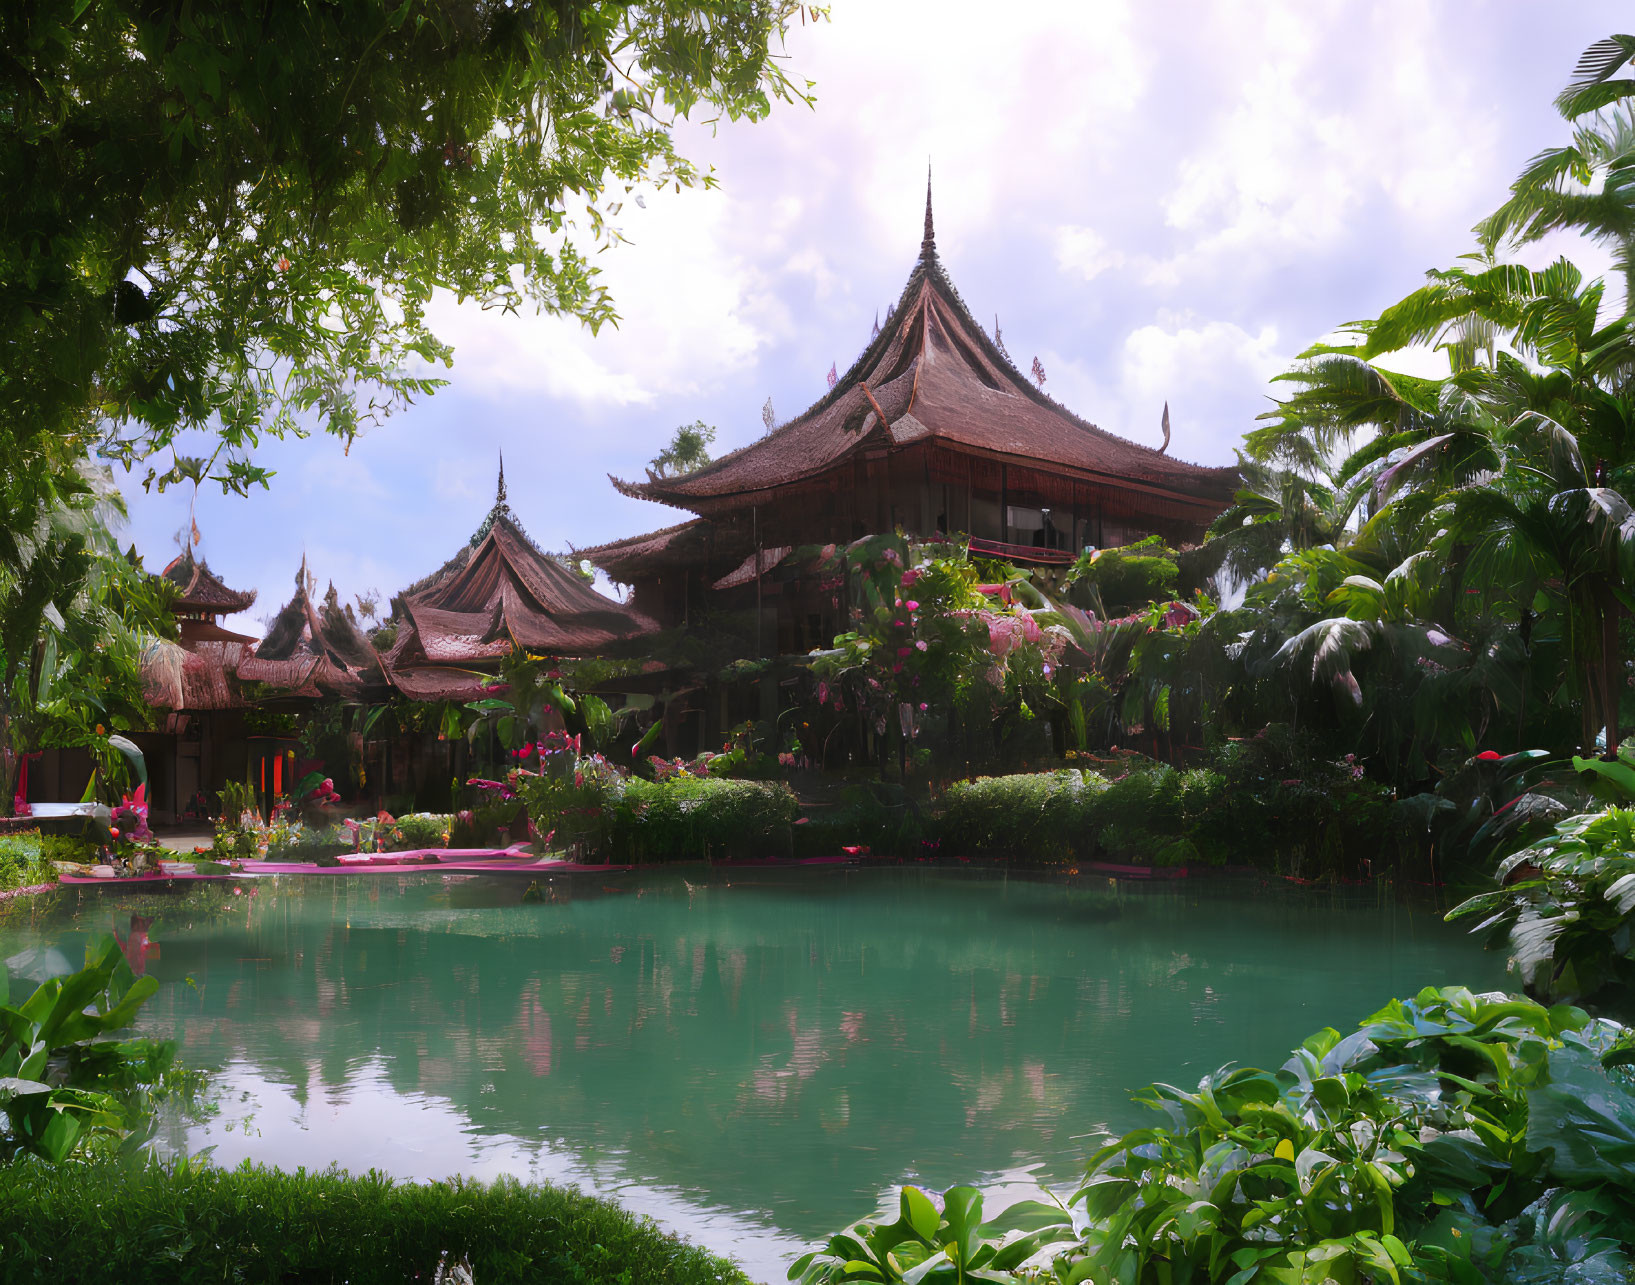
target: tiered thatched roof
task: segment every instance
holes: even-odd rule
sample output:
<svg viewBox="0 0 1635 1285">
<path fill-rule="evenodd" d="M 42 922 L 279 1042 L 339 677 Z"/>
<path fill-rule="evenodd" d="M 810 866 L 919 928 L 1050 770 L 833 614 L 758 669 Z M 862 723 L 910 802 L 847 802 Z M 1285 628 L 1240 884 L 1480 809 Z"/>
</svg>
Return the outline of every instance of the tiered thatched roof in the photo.
<svg viewBox="0 0 1635 1285">
<path fill-rule="evenodd" d="M 480 693 L 500 660 L 517 648 L 556 655 L 574 656 L 602 653 L 654 629 L 654 623 L 635 611 L 596 592 L 586 580 L 534 545 L 506 503 L 502 466 L 496 502 L 470 544 L 429 577 L 412 586 L 399 600 L 399 633 L 383 659 L 392 682 L 410 696 L 425 699 L 470 698 Z"/>
<path fill-rule="evenodd" d="M 356 699 L 385 694 L 387 683 L 378 658 L 369 641 L 346 610 L 340 606 L 332 583 L 319 606 L 312 601 L 313 582 L 304 557 L 296 577 L 295 594 L 279 612 L 266 636 L 237 667 L 240 680 L 262 683 L 295 697 L 335 696 Z"/>
<path fill-rule="evenodd" d="M 770 500 L 780 491 L 808 484 L 859 454 L 925 441 L 959 454 L 1063 476 L 1110 492 L 1141 494 L 1143 507 L 1159 516 L 1208 520 L 1229 502 L 1237 481 L 1234 468 L 1195 465 L 1103 430 L 1062 407 L 1017 370 L 972 317 L 948 277 L 936 253 L 928 185 L 925 231 L 919 258 L 887 323 L 831 391 L 803 414 L 756 441 L 690 474 L 635 483 L 611 479 L 621 492 L 710 516 Z"/>
</svg>

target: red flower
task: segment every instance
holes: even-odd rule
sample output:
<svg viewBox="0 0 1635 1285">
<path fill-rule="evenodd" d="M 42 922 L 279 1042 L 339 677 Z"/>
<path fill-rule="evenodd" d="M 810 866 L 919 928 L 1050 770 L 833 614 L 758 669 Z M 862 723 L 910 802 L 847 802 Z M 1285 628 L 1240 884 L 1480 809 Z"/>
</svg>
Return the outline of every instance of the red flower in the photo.
<svg viewBox="0 0 1635 1285">
<path fill-rule="evenodd" d="M 1504 757 L 1496 751 L 1488 750 L 1480 753 L 1475 756 L 1477 761 L 1499 761 Z"/>
</svg>

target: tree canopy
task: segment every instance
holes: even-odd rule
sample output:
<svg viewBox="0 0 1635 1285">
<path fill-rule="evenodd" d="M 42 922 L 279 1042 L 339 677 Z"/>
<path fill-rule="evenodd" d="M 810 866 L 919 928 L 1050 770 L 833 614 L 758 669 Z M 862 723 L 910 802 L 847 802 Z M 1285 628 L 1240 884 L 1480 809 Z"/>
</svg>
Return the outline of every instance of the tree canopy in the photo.
<svg viewBox="0 0 1635 1285">
<path fill-rule="evenodd" d="M 652 478 L 668 478 L 694 472 L 711 462 L 708 446 L 714 442 L 717 430 L 699 420 L 692 424 L 679 426 L 667 447 L 650 462 L 648 472 Z"/>
<path fill-rule="evenodd" d="M 98 435 L 108 458 L 133 466 L 148 461 L 145 485 L 209 478 L 237 492 L 267 480 L 251 454 L 261 435 L 323 429 L 349 442 L 364 424 L 437 384 L 430 373 L 451 354 L 426 323 L 426 305 L 439 288 L 490 307 L 534 307 L 578 317 L 594 329 L 616 317 L 587 254 L 619 238 L 613 219 L 636 184 L 707 184 L 711 177 L 677 153 L 670 129 L 683 116 L 760 119 L 775 100 L 806 100 L 810 86 L 789 76 L 775 52 L 790 24 L 822 16 L 797 0 L 69 0 L 22 0 L 0 7 L 0 324 L 8 350 L 0 371 L 0 443 L 13 455 L 48 437 Z M 197 427 L 214 432 L 218 444 L 208 460 L 177 456 L 178 434 Z"/>
</svg>

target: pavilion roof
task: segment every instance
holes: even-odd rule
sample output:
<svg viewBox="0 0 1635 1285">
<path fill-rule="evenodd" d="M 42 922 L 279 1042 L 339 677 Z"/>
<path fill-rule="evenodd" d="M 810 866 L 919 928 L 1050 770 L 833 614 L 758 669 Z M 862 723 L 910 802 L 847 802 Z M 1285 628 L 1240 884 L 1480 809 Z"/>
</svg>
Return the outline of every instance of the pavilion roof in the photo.
<svg viewBox="0 0 1635 1285">
<path fill-rule="evenodd" d="M 1236 485 L 1235 468 L 1199 466 L 1101 429 L 1058 404 L 1018 370 L 975 321 L 955 289 L 936 253 L 928 184 L 925 232 L 919 259 L 885 325 L 831 390 L 806 412 L 750 444 L 690 474 L 635 483 L 611 479 L 620 492 L 708 514 L 759 501 L 763 494 L 822 474 L 860 451 L 930 439 L 953 450 L 1213 504 L 1228 502 Z"/>
<path fill-rule="evenodd" d="M 438 570 L 401 595 L 399 634 L 384 659 L 396 682 L 397 671 L 437 665 L 492 665 L 516 647 L 562 655 L 589 655 L 653 630 L 657 625 L 633 610 L 596 592 L 586 581 L 536 546 L 506 504 L 502 467 L 496 502 L 471 542 Z"/>
<path fill-rule="evenodd" d="M 201 711 L 243 708 L 246 704 L 236 681 L 236 670 L 247 652 L 246 641 L 229 634 L 226 639 L 209 638 L 189 640 L 184 632 L 182 643 L 160 641 L 149 645 L 142 658 L 141 669 L 145 699 L 150 706 L 177 711 Z"/>
<path fill-rule="evenodd" d="M 238 591 L 227 587 L 209 568 L 206 561 L 195 560 L 189 546 L 161 571 L 160 577 L 176 587 L 178 595 L 172 602 L 172 610 L 193 611 L 217 615 L 246 611 L 256 600 L 256 591 Z"/>
<path fill-rule="evenodd" d="M 265 638 L 238 664 L 238 678 L 281 688 L 294 695 L 360 698 L 376 689 L 384 689 L 387 683 L 379 659 L 369 641 L 350 614 L 340 606 L 332 583 L 320 605 L 313 602 L 313 583 L 304 557 L 296 577 L 295 593 L 273 621 Z"/>
<path fill-rule="evenodd" d="M 655 532 L 630 537 L 574 551 L 619 583 L 630 584 L 643 575 L 652 575 L 676 568 L 697 566 L 713 555 L 720 557 L 737 557 L 748 550 L 748 539 L 728 530 L 718 530 L 709 519 L 696 518 Z"/>
</svg>

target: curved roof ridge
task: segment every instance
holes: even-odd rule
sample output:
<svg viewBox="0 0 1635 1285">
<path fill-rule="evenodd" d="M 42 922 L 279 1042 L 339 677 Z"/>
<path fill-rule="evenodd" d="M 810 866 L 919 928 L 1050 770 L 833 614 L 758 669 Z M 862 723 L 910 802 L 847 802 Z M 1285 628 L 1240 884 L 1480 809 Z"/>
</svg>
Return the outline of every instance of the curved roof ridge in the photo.
<svg viewBox="0 0 1635 1285">
<path fill-rule="evenodd" d="M 803 411 L 739 447 L 713 460 L 707 465 L 670 481 L 688 481 L 709 476 L 761 444 L 776 438 L 830 407 L 853 390 L 860 379 L 859 370 L 879 348 L 882 352 L 891 344 L 894 328 L 888 324 L 871 339 L 833 386 Z M 888 312 L 888 319 L 894 319 L 903 311 L 918 284 L 924 279 L 924 257 L 918 259 L 897 301 Z M 642 490 L 644 483 L 629 482 L 609 474 L 610 480 L 618 491 L 634 498 L 653 499 Z"/>
</svg>

